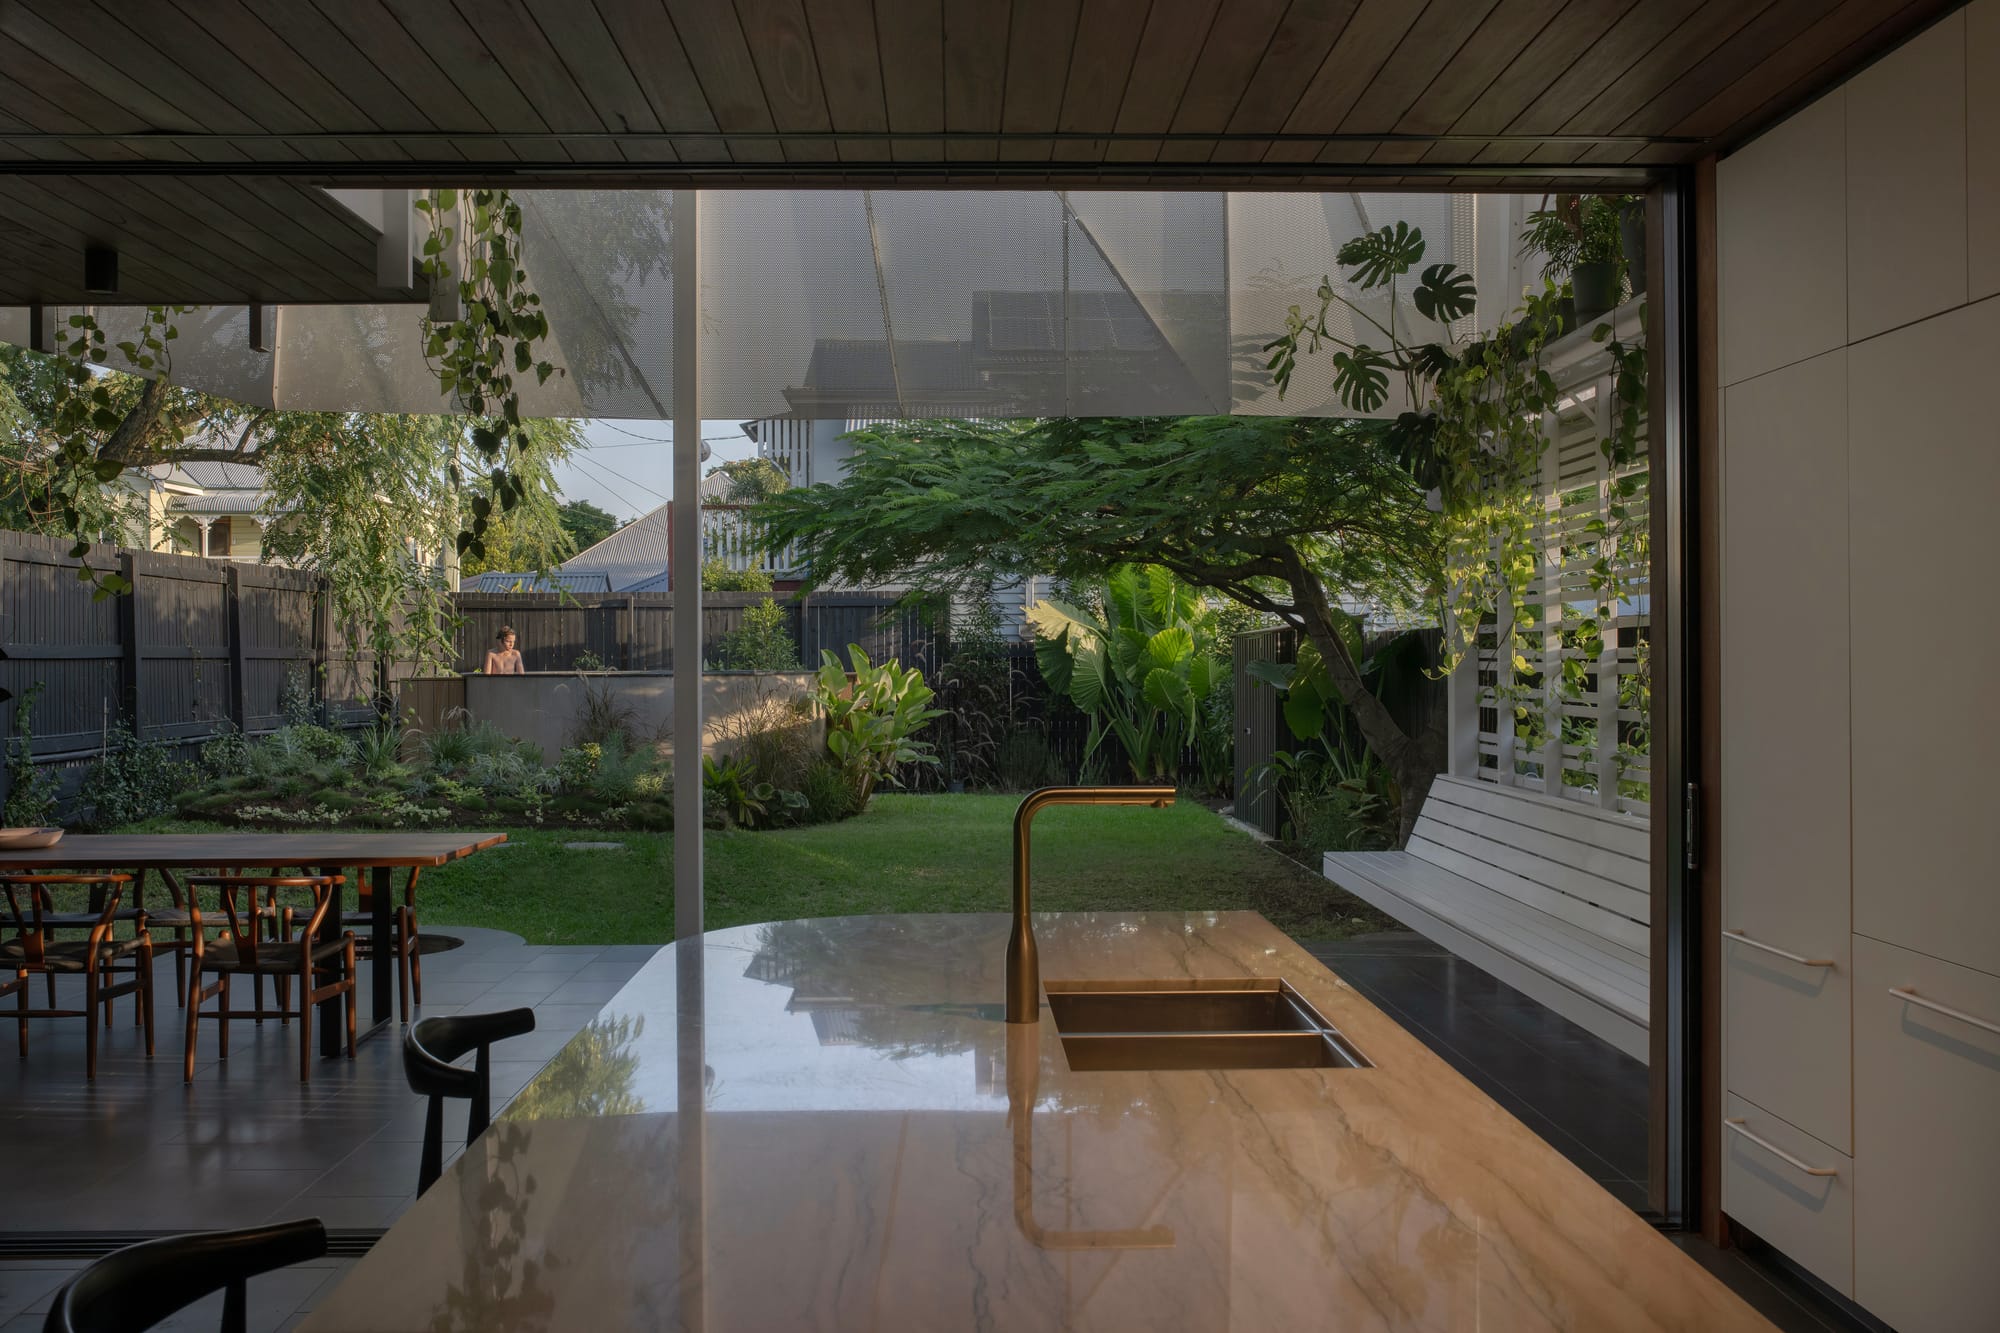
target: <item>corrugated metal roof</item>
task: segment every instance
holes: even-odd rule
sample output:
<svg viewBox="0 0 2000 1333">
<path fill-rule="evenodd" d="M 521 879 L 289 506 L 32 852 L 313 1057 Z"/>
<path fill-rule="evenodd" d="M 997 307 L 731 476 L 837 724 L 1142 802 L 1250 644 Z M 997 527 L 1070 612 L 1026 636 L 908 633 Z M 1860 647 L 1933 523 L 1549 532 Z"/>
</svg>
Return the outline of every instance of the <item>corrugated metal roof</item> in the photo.
<svg viewBox="0 0 2000 1333">
<path fill-rule="evenodd" d="M 169 499 L 168 508 L 171 513 L 207 516 L 232 515 L 253 515 L 263 507 L 266 497 L 262 491 L 205 491 L 201 494 L 189 496 L 174 496 Z"/>
<path fill-rule="evenodd" d="M 630 591 L 635 585 L 657 579 L 668 569 L 670 556 L 670 514 L 667 506 L 661 506 L 613 533 L 563 564 L 564 571 L 589 570 L 601 571 L 609 580 L 608 592 Z"/>
<path fill-rule="evenodd" d="M 531 572 L 511 572 L 489 571 L 461 580 L 461 591 L 484 593 L 544 593 L 560 591 L 575 593 L 605 593 L 613 590 L 609 577 L 603 570 L 572 570 L 564 568 L 552 572 L 548 577 L 540 577 Z"/>
</svg>

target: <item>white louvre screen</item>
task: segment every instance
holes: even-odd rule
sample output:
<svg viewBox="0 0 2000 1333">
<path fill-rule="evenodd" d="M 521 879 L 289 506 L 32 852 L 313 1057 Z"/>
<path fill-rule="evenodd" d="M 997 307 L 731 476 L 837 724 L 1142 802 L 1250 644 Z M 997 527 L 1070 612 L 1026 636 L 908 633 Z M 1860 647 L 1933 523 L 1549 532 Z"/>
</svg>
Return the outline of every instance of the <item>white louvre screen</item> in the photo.
<svg viewBox="0 0 2000 1333">
<path fill-rule="evenodd" d="M 1543 426 L 1551 442 L 1543 455 L 1536 535 L 1540 556 L 1513 651 L 1522 662 L 1501 661 L 1490 630 L 1482 635 L 1477 654 L 1477 778 L 1642 817 L 1650 812 L 1650 744 L 1647 704 L 1650 682 L 1649 486 L 1643 425 L 1635 462 L 1614 469 L 1604 449 L 1613 402 L 1609 356 L 1597 345 L 1580 343 L 1569 339 L 1567 356 L 1552 347 L 1552 371 L 1564 397 Z M 1622 478 L 1630 485 L 1621 522 L 1609 518 L 1614 489 Z M 1637 336 L 1637 312 L 1630 307 L 1618 313 L 1621 334 Z M 1579 663 L 1582 677 L 1565 685 L 1564 661 Z M 1584 645 L 1594 625 L 1603 647 L 1594 653 Z M 1499 686 L 1509 675 L 1513 689 L 1504 696 Z"/>
</svg>

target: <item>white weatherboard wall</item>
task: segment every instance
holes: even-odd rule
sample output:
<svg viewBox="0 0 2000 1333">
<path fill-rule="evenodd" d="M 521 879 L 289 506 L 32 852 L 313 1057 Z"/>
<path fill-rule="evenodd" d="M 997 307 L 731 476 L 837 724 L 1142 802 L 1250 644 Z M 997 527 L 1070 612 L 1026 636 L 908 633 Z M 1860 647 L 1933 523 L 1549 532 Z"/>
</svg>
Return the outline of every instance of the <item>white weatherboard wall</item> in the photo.
<svg viewBox="0 0 2000 1333">
<path fill-rule="evenodd" d="M 1722 406 L 1721 829 L 1724 930 L 1725 1211 L 1900 1333 L 1992 1329 L 2000 1303 L 2000 1129 L 2000 619 L 1990 608 L 2000 560 L 2000 420 L 1994 368 L 2000 365 L 2000 0 L 1977 0 L 1720 163 L 1717 179 Z"/>
</svg>

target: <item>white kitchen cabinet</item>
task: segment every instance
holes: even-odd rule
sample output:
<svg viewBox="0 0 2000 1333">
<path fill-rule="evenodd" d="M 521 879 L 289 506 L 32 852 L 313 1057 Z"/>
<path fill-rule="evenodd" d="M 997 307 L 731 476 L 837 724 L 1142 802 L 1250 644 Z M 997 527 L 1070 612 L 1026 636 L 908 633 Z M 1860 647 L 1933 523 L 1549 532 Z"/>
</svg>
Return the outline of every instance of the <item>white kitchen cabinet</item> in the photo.
<svg viewBox="0 0 2000 1333">
<path fill-rule="evenodd" d="M 1854 931 L 2000 975 L 2000 819 L 1994 815 L 1993 759 L 2000 742 L 2000 618 L 1990 612 L 2000 505 L 2000 422 L 1992 403 L 1994 368 L 2000 364 L 2000 298 L 1992 298 L 1849 348 L 1850 553 Z M 1818 667 L 1802 657 L 1795 680 Z"/>
<path fill-rule="evenodd" d="M 1727 1100 L 1724 1141 L 1723 1208 L 1730 1217 L 1776 1247 L 1842 1295 L 1854 1295 L 1855 1168 L 1853 1159 L 1760 1107 L 1732 1094 Z"/>
<path fill-rule="evenodd" d="M 1967 298 L 1967 131 L 1965 15 L 1952 14 L 1859 74 L 1845 86 L 1848 342 L 1857 341 L 1964 304 Z"/>
<path fill-rule="evenodd" d="M 1726 389 L 1723 455 L 1721 764 L 1725 799 L 1719 812 L 1723 863 L 1725 996 L 1729 1021 L 1725 1037 L 1726 1087 L 1844 1152 L 1851 1151 L 1849 760 L 1849 679 L 1847 351 L 1842 348 Z"/>
<path fill-rule="evenodd" d="M 1718 309 L 1722 381 L 1729 385 L 1842 346 L 1847 340 L 1844 94 L 1837 90 L 1722 160 L 1717 166 L 1719 290 L 1727 294 Z"/>
<path fill-rule="evenodd" d="M 1855 938 L 1855 1301 L 1901 1333 L 1990 1333 L 2000 1318 L 2000 1070 L 2000 978 L 1863 937 Z"/>
</svg>

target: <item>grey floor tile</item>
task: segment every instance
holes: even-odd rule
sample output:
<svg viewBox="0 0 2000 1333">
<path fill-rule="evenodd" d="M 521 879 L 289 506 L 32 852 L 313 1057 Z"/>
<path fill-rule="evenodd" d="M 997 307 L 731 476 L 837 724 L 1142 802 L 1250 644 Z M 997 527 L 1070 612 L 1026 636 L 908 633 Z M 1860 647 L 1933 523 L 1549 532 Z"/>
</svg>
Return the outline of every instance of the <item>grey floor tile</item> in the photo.
<svg viewBox="0 0 2000 1333">
<path fill-rule="evenodd" d="M 41 1313 L 46 1311 L 54 1293 L 81 1268 L 82 1264 L 65 1264 L 53 1261 L 29 1261 L 0 1264 L 0 1321 L 27 1312 Z"/>
</svg>

